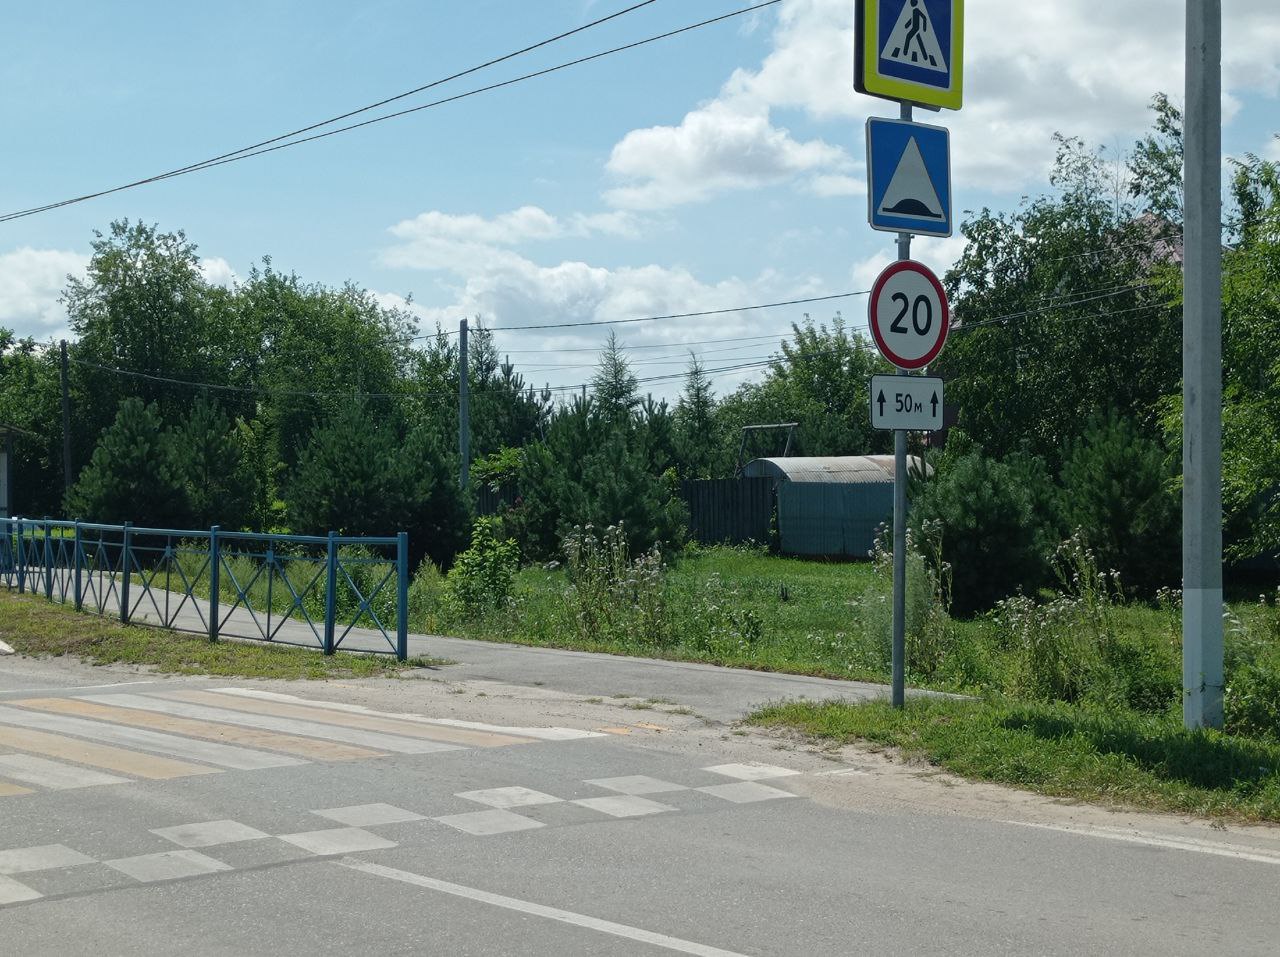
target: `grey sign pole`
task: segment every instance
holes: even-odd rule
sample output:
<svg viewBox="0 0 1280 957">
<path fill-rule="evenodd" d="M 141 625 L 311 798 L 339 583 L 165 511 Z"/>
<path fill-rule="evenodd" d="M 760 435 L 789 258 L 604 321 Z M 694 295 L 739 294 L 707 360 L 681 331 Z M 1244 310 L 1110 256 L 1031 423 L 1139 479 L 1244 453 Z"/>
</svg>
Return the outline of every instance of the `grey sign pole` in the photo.
<svg viewBox="0 0 1280 957">
<path fill-rule="evenodd" d="M 907 431 L 900 429 L 894 431 L 895 447 L 894 493 L 892 638 L 892 660 L 891 699 L 893 707 L 900 708 L 905 705 L 905 601 L 906 539 Z M 911 233 L 898 233 L 898 261 L 910 260 Z M 912 106 L 908 103 L 901 103 L 900 118 L 909 122 L 912 118 Z M 907 371 L 899 369 L 898 375 L 909 375 Z"/>
<path fill-rule="evenodd" d="M 470 437 L 469 388 L 468 337 L 468 321 L 464 317 L 459 324 L 459 441 L 460 463 L 459 486 L 465 490 L 469 483 Z"/>
<path fill-rule="evenodd" d="M 1186 0 L 1185 180 L 1183 364 L 1183 678 L 1184 725 L 1188 728 L 1223 726 L 1223 674 L 1221 436 L 1222 393 L 1221 336 L 1221 0 Z"/>
</svg>

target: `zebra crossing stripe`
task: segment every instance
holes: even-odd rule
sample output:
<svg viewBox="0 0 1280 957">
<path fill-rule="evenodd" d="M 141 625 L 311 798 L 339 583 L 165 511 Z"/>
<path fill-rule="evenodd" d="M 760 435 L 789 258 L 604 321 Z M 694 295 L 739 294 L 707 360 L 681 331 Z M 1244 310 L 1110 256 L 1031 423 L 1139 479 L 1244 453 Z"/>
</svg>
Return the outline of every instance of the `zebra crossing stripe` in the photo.
<svg viewBox="0 0 1280 957">
<path fill-rule="evenodd" d="M 343 744 L 231 725 L 199 721 L 150 711 L 106 705 L 75 699 L 18 700 L 14 704 L 136 727 L 280 752 L 319 761 L 339 761 L 371 758 L 384 756 L 384 752 Z"/>
<path fill-rule="evenodd" d="M 285 702 L 261 699 L 251 699 L 219 692 L 198 691 L 155 692 L 152 696 L 179 700 L 259 714 L 265 714 L 327 724 L 459 744 L 471 747 L 494 747 L 530 743 L 530 739 L 497 732 L 437 726 L 403 719 L 391 714 L 360 713 L 326 707 L 325 703 L 312 701 Z"/>
<path fill-rule="evenodd" d="M 73 766 L 25 754 L 0 754 L 0 772 L 18 780 L 53 790 L 62 790 L 110 784 L 126 783 L 127 779 L 97 771 Z"/>
<path fill-rule="evenodd" d="M 38 754 L 146 779 L 169 779 L 203 774 L 220 773 L 218 769 L 140 752 L 132 751 L 34 730 L 0 726 L 0 744 L 15 750 Z"/>
<path fill-rule="evenodd" d="M 219 767 L 241 770 L 255 770 L 304 764 L 301 760 L 281 755 L 120 726 L 56 714 L 48 714 L 25 709 L 42 707 L 57 712 L 66 699 L 22 700 L 23 708 L 0 706 L 0 724 L 54 732 L 182 758 L 189 758 Z"/>
<path fill-rule="evenodd" d="M 180 700 L 132 694 L 83 696 L 83 700 L 101 704 L 115 704 L 195 719 L 252 727 L 266 730 L 338 741 L 390 752 L 416 754 L 455 750 L 457 746 L 434 742 L 334 726 L 323 725 L 292 719 L 240 712 L 190 703 Z"/>
</svg>

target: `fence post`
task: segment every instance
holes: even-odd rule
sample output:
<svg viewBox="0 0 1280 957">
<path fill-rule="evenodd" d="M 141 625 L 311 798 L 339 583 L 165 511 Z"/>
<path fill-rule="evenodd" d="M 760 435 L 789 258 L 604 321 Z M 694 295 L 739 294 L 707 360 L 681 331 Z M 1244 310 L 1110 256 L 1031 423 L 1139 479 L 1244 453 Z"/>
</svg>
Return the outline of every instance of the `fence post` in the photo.
<svg viewBox="0 0 1280 957">
<path fill-rule="evenodd" d="M 210 528 L 209 551 L 210 585 L 210 594 L 208 608 L 209 614 L 208 625 L 210 642 L 215 642 L 219 640 L 220 593 L 220 554 L 219 531 L 220 527 L 215 525 Z"/>
<path fill-rule="evenodd" d="M 328 539 L 326 565 L 327 575 L 326 582 L 325 605 L 324 635 L 323 654 L 332 655 L 335 649 L 336 588 L 337 584 L 337 537 L 335 532 L 330 531 Z"/>
<path fill-rule="evenodd" d="M 25 574 L 26 558 L 23 541 L 23 536 L 25 520 L 20 518 L 16 520 L 17 529 L 16 550 L 18 591 L 21 595 L 25 590 Z"/>
<path fill-rule="evenodd" d="M 53 592 L 53 560 L 51 532 L 52 528 L 50 520 L 47 516 L 44 521 L 43 552 L 43 557 L 45 584 L 45 596 L 47 600 L 52 600 Z"/>
<path fill-rule="evenodd" d="M 128 623 L 130 616 L 130 596 L 131 574 L 130 549 L 132 534 L 131 523 L 124 522 L 122 538 L 121 565 L 122 575 L 120 589 L 120 618 L 122 622 Z"/>
<path fill-rule="evenodd" d="M 397 597 L 397 634 L 396 655 L 398 660 L 403 662 L 407 659 L 409 573 L 408 568 L 408 533 L 401 531 L 397 537 L 397 574 L 398 578 Z"/>
<path fill-rule="evenodd" d="M 74 528 L 74 552 L 73 556 L 74 572 L 73 582 L 74 594 L 74 607 L 77 612 L 82 610 L 82 534 L 80 522 L 76 520 Z"/>
</svg>

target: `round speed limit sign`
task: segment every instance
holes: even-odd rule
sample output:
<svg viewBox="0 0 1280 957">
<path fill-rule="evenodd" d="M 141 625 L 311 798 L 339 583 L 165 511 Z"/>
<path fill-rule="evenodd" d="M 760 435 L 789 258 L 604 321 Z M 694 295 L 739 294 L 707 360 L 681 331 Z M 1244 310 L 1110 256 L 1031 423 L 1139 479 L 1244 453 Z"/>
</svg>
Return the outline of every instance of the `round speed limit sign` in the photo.
<svg viewBox="0 0 1280 957">
<path fill-rule="evenodd" d="M 949 330 L 949 310 L 946 295 L 937 277 L 926 267 L 918 262 L 907 260 L 893 263 L 880 274 L 871 291 L 869 303 L 869 326 L 878 349 L 889 362 L 903 370 L 917 370 L 927 365 L 936 358 L 943 348 Z"/>
</svg>

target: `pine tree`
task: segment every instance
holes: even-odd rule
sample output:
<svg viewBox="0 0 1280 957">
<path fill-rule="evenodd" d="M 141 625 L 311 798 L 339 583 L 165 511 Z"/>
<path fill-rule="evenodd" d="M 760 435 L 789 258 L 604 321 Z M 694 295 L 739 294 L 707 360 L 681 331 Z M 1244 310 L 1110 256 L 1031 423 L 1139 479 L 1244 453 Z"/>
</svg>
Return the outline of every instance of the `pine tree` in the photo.
<svg viewBox="0 0 1280 957">
<path fill-rule="evenodd" d="M 406 509 L 396 455 L 398 443 L 392 431 L 374 420 L 362 403 L 349 403 L 313 430 L 309 440 L 302 449 L 285 497 L 291 529 L 300 534 L 324 534 L 331 530 L 354 535 L 365 534 L 386 535 L 398 531 Z"/>
<path fill-rule="evenodd" d="M 200 529 L 214 524 L 230 529 L 242 528 L 250 513 L 255 496 L 255 479 L 232 424 L 218 405 L 201 396 L 195 402 L 174 435 L 176 448 L 183 472 L 191 522 Z"/>
<path fill-rule="evenodd" d="M 155 405 L 144 405 L 140 399 L 130 398 L 121 403 L 113 424 L 105 429 L 89 463 L 68 495 L 68 506 L 72 515 L 83 520 L 112 524 L 132 523 L 152 527 L 182 527 L 189 519 L 186 483 L 173 435 L 165 430 Z"/>
<path fill-rule="evenodd" d="M 675 409 L 675 446 L 679 472 L 683 478 L 710 478 L 717 445 L 715 425 L 715 400 L 709 379 L 697 357 L 691 352 L 690 364 L 686 376 L 684 389 Z"/>
<path fill-rule="evenodd" d="M 610 332 L 605 349 L 601 354 L 597 371 L 593 377 L 591 384 L 595 402 L 603 415 L 614 420 L 629 416 L 639 404 L 637 379 L 632 371 L 614 332 Z"/>
</svg>

